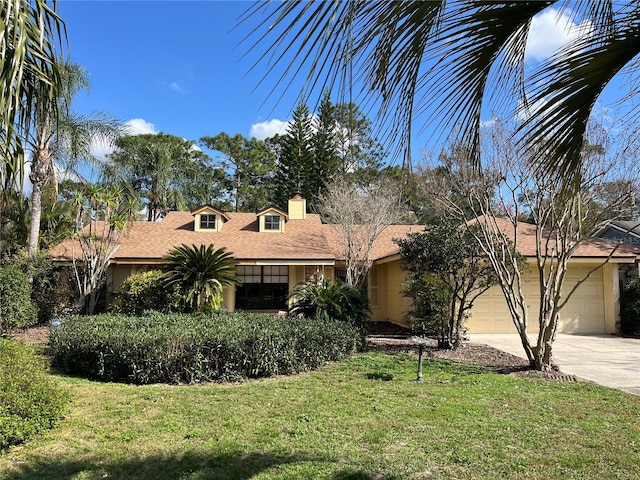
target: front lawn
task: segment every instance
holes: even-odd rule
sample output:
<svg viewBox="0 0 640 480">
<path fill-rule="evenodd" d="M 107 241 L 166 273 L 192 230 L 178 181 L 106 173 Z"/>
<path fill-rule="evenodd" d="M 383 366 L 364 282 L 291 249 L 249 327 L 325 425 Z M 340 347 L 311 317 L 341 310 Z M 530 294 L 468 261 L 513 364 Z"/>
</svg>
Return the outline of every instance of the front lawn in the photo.
<svg viewBox="0 0 640 480">
<path fill-rule="evenodd" d="M 234 384 L 187 386 L 107 384 L 67 377 L 60 378 L 73 399 L 67 414 L 58 427 L 0 457 L 0 479 L 299 479 L 511 478 L 516 479 L 640 479 L 640 398 L 588 383 L 565 383 L 510 377 L 447 361 L 430 359 L 424 362 L 424 383 L 415 385 L 416 356 L 370 352 L 310 373 Z"/>
</svg>

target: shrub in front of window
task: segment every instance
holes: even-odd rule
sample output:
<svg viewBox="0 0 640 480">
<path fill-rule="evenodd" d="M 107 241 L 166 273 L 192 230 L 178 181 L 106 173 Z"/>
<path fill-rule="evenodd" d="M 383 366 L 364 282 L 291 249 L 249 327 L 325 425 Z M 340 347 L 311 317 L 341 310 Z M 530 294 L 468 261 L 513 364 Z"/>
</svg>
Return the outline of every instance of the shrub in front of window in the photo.
<svg viewBox="0 0 640 480">
<path fill-rule="evenodd" d="M 130 276 L 124 280 L 123 284 L 112 305 L 111 311 L 128 314 L 140 314 L 147 310 L 151 310 L 165 312 L 172 310 L 178 303 L 180 298 L 175 287 L 166 287 L 164 274 L 158 270 L 154 270 Z"/>
<path fill-rule="evenodd" d="M 213 244 L 200 246 L 183 244 L 169 252 L 164 258 L 168 263 L 161 268 L 165 274 L 165 285 L 169 288 L 177 288 L 183 306 L 186 311 L 202 311 L 206 309 L 217 310 L 222 306 L 223 287 L 228 286 L 232 287 L 240 283 L 236 275 L 236 262 L 231 253 L 227 252 L 225 247 L 215 249 Z"/>
</svg>

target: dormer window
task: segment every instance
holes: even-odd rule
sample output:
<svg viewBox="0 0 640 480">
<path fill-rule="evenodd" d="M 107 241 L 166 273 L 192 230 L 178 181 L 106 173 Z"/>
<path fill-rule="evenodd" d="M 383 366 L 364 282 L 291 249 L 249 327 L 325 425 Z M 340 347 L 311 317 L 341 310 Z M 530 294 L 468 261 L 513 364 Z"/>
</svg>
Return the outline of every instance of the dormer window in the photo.
<svg viewBox="0 0 640 480">
<path fill-rule="evenodd" d="M 283 233 L 285 230 L 285 224 L 288 220 L 287 213 L 274 206 L 270 206 L 258 212 L 257 213 L 259 225 L 259 232 Z"/>
<path fill-rule="evenodd" d="M 216 228 L 216 215 L 214 214 L 201 214 L 200 217 L 200 229 L 203 230 L 215 230 Z"/>
<path fill-rule="evenodd" d="M 226 214 L 215 208 L 209 205 L 204 205 L 190 212 L 194 217 L 194 231 L 199 232 L 201 231 L 206 232 L 221 232 L 224 223 L 229 221 L 230 219 Z"/>
<path fill-rule="evenodd" d="M 280 229 L 280 218 L 282 218 L 278 215 L 265 215 L 264 218 L 264 229 L 266 230 L 275 231 L 279 231 Z"/>
</svg>

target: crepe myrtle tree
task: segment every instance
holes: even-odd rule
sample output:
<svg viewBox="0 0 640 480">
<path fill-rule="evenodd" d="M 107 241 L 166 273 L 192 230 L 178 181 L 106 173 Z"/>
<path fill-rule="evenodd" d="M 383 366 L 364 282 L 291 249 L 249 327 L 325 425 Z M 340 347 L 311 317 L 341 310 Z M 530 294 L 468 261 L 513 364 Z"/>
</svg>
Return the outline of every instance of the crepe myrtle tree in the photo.
<svg viewBox="0 0 640 480">
<path fill-rule="evenodd" d="M 361 286 L 372 264 L 371 251 L 376 240 L 388 226 L 398 223 L 406 210 L 401 200 L 400 188 L 396 183 L 380 181 L 361 188 L 345 179 L 338 179 L 329 185 L 319 201 L 319 209 L 325 221 L 330 224 L 335 231 L 346 266 L 346 282 L 352 285 Z"/>
<path fill-rule="evenodd" d="M 452 148 L 449 155 L 439 154 L 429 167 L 438 174 L 424 177 L 422 187 L 442 213 L 467 224 L 469 233 L 479 245 L 487 261 L 492 265 L 531 367 L 538 370 L 551 370 L 553 365 L 552 347 L 556 336 L 560 313 L 577 289 L 616 252 L 617 245 L 606 246 L 610 254 L 573 283 L 567 283 L 568 262 L 591 234 L 611 220 L 624 217 L 637 194 L 640 170 L 636 156 L 637 145 L 628 143 L 637 137 L 627 134 L 613 139 L 602 128 L 593 127 L 585 138 L 580 170 L 580 182 L 578 191 L 567 190 L 564 181 L 552 172 L 536 167 L 537 163 L 525 156 L 515 154 L 513 130 L 501 120 L 495 120 L 483 131 L 482 170 L 464 155 L 465 149 Z M 522 232 L 526 227 L 535 237 L 535 259 L 532 266 L 537 272 L 539 309 L 534 319 L 529 319 L 528 300 L 524 294 L 524 274 L 527 269 L 518 252 L 523 242 Z M 532 341 L 527 334 L 531 320 L 536 322 L 538 332 Z M 612 196 L 608 186 L 613 181 L 625 186 Z M 536 154 L 545 155 L 544 149 Z"/>
</svg>

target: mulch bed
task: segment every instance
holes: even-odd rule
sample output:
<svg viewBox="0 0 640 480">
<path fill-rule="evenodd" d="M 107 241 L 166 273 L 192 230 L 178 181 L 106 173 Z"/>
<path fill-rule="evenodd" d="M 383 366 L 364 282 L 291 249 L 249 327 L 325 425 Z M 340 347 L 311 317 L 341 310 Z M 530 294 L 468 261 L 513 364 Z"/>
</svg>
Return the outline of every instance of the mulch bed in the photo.
<svg viewBox="0 0 640 480">
<path fill-rule="evenodd" d="M 424 356 L 443 359 L 483 366 L 495 372 L 514 376 L 523 377 L 539 378 L 549 380 L 571 382 L 577 381 L 576 377 L 568 375 L 556 370 L 549 372 L 541 372 L 530 369 L 528 361 L 522 358 L 494 348 L 484 344 L 465 342 L 455 350 L 448 350 L 438 349 L 436 341 L 424 345 Z M 417 354 L 418 346 L 411 338 L 412 334 L 411 330 L 385 322 L 373 322 L 371 326 L 368 339 L 368 349 L 373 350 L 380 350 L 389 352 Z"/>
</svg>

